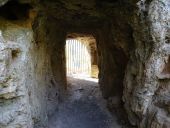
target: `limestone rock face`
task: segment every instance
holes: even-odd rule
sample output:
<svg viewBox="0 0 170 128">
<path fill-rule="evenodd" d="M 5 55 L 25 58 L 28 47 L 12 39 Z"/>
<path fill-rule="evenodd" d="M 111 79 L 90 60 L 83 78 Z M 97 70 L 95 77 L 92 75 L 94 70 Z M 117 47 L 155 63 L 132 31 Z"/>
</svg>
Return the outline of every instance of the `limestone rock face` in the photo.
<svg viewBox="0 0 170 128">
<path fill-rule="evenodd" d="M 144 27 L 142 29 L 136 24 L 136 29 L 140 29 L 139 31 L 134 33 L 134 37 L 136 41 L 136 48 L 131 58 L 127 67 L 125 80 L 124 82 L 125 86 L 124 91 L 124 97 L 125 107 L 128 113 L 131 123 L 141 128 L 166 128 L 170 127 L 170 118 L 169 114 L 170 100 L 170 95 L 169 58 L 170 53 L 169 44 L 170 8 L 169 9 L 170 1 L 165 1 L 153 0 L 148 6 L 148 10 L 147 9 L 144 11 L 148 11 L 148 20 L 141 19 L 144 21 L 139 25 Z M 149 26 L 145 26 L 147 25 L 143 23 L 148 23 Z M 146 30 L 142 32 L 141 29 Z"/>
<path fill-rule="evenodd" d="M 31 35 L 32 35 L 31 30 L 27 29 L 17 28 L 8 28 L 2 29 L 2 25 L 0 31 L 0 59 L 1 57 L 0 66 L 1 69 L 0 74 L 0 113 L 1 111 L 0 125 L 2 128 L 21 127 L 32 127 L 31 115 L 30 110 L 30 106 L 28 101 L 27 88 L 25 84 L 27 76 L 26 67 L 28 59 L 28 50 L 30 46 L 31 38 L 32 40 Z"/>
<path fill-rule="evenodd" d="M 50 55 L 50 51 L 47 50 L 47 46 L 44 41 L 39 48 L 35 43 L 33 36 L 33 32 L 32 28 L 20 27 L 14 24 L 8 23 L 8 21 L 5 21 L 4 24 L 0 25 L 0 113 L 1 111 L 0 120 L 0 128 L 13 128 L 22 127 L 20 128 L 46 127 L 48 123 L 48 115 L 52 114 L 55 109 L 57 108 L 58 104 L 58 99 L 59 95 L 58 88 L 58 83 L 54 80 L 50 59 L 51 59 Z M 39 31 L 43 31 L 43 27 L 40 28 L 42 29 L 38 29 L 39 33 L 42 38 L 44 33 Z"/>
</svg>

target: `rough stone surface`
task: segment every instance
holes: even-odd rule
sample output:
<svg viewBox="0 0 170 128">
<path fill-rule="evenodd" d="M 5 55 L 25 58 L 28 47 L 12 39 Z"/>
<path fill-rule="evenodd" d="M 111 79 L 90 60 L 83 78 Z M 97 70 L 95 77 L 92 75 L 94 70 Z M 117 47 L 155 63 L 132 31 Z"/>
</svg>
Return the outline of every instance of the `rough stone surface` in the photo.
<svg viewBox="0 0 170 128">
<path fill-rule="evenodd" d="M 162 1 L 157 0 L 153 0 L 149 5 L 147 3 L 143 3 L 143 6 L 139 5 L 140 12 L 143 17 L 140 22 L 134 23 L 135 26 L 137 30 L 134 34 L 135 44 L 136 42 L 136 47 L 134 52 L 131 57 L 131 58 L 127 67 L 125 80 L 124 82 L 125 86 L 124 91 L 124 97 L 125 107 L 128 113 L 131 123 L 141 128 L 166 128 L 170 127 L 170 118 L 169 114 L 170 96 L 169 70 L 169 51 L 168 46 L 169 48 L 168 40 L 169 36 L 170 16 L 170 11 L 169 9 L 170 1 L 166 0 Z M 144 12 L 148 12 L 147 19 Z"/>
<path fill-rule="evenodd" d="M 114 112 L 117 112 L 120 118 L 128 118 L 131 124 L 140 128 L 166 128 L 170 127 L 170 80 L 170 0 L 107 0 L 103 1 L 91 0 L 87 1 L 81 0 L 46 0 L 42 1 L 36 0 L 20 0 L 16 1 L 0 0 L 0 93 L 0 128 L 22 127 L 26 127 L 30 128 L 35 127 L 46 127 L 48 123 L 48 117 L 53 113 L 67 88 L 65 60 L 65 40 L 70 33 L 77 33 L 85 36 L 88 35 L 95 37 L 98 51 L 99 83 L 103 96 L 107 99 L 109 109 Z"/>
<path fill-rule="evenodd" d="M 30 127 L 32 126 L 31 115 L 30 106 L 28 100 L 27 85 L 26 85 L 28 69 L 29 49 L 31 44 L 32 36 L 32 31 L 29 29 L 21 28 L 14 26 L 7 27 L 0 26 L 0 43 L 1 47 L 0 56 L 1 60 L 0 65 L 1 69 L 0 80 L 0 113 L 1 111 L 0 125 L 2 128 L 23 127 Z"/>
<path fill-rule="evenodd" d="M 13 24 L 3 24 L 0 29 L 1 30 L 0 37 L 1 48 L 0 55 L 1 61 L 0 65 L 1 69 L 0 73 L 0 113 L 1 111 L 0 126 L 2 128 L 23 127 L 32 128 L 34 124 L 36 128 L 37 127 L 45 127 L 48 121 L 48 117 L 57 107 L 59 99 L 59 94 L 57 84 L 54 79 L 50 59 L 51 59 L 50 55 L 51 55 L 50 51 L 48 52 L 46 43 L 41 43 L 41 47 L 38 47 L 33 38 L 33 32 L 31 28 L 27 28 L 19 27 Z M 42 32 L 38 34 L 43 34 Z M 43 29 L 43 27 L 40 28 Z"/>
</svg>

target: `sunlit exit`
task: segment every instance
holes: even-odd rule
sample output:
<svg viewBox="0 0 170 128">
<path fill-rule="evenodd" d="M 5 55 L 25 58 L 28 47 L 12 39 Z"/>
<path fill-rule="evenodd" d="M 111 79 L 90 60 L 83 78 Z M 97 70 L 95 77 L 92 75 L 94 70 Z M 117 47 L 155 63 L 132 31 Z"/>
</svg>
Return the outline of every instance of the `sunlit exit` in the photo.
<svg viewBox="0 0 170 128">
<path fill-rule="evenodd" d="M 81 41 L 74 39 L 70 39 L 66 40 L 66 62 L 67 74 L 68 76 L 75 75 L 85 76 L 89 77 L 91 73 L 91 62 L 90 49 L 88 45 L 88 44 L 85 43 Z"/>
</svg>

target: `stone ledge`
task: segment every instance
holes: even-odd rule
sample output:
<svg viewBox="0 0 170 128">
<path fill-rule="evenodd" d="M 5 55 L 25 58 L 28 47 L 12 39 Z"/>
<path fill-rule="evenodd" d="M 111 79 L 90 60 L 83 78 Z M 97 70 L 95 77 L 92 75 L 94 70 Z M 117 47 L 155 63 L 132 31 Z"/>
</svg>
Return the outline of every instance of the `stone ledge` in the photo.
<svg viewBox="0 0 170 128">
<path fill-rule="evenodd" d="M 157 78 L 162 80 L 165 79 L 170 79 L 170 74 L 159 74 L 158 73 Z"/>
</svg>

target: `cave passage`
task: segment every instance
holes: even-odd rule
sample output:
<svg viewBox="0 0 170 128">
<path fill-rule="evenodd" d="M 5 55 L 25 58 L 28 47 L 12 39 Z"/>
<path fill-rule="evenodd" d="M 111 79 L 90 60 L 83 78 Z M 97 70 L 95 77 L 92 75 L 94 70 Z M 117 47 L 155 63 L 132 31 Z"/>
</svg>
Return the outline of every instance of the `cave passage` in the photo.
<svg viewBox="0 0 170 128">
<path fill-rule="evenodd" d="M 78 38 L 68 39 L 67 38 L 65 46 L 66 62 L 67 84 L 67 89 L 63 96 L 61 97 L 65 97 L 59 105 L 58 111 L 55 111 L 49 118 L 49 128 L 121 128 L 120 122 L 117 118 L 115 114 L 111 114 L 108 110 L 106 100 L 102 97 L 102 93 L 99 86 L 98 81 L 98 76 L 97 53 L 96 43 L 94 38 L 89 39 L 89 37 L 76 37 Z"/>
</svg>

